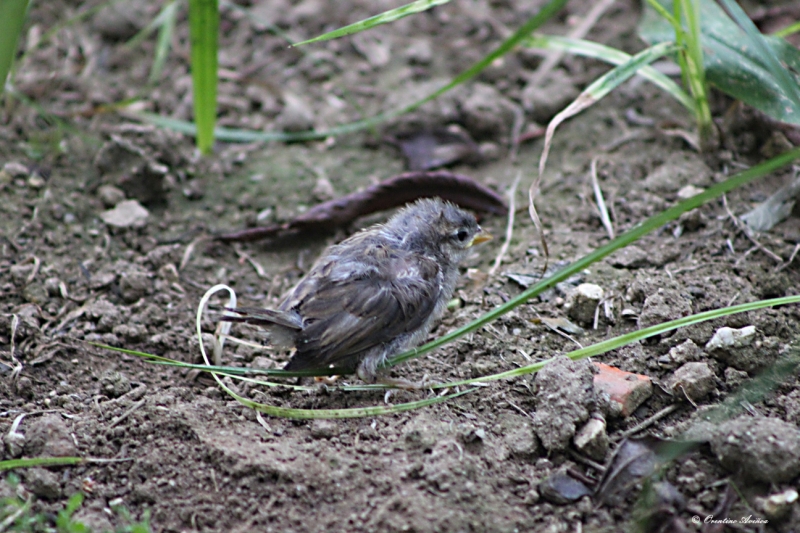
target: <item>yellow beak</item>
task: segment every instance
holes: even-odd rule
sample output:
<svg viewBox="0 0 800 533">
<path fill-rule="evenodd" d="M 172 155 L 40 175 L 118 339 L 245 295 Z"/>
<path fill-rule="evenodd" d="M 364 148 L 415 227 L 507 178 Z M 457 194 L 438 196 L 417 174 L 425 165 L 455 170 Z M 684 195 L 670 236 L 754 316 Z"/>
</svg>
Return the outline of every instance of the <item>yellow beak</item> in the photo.
<svg viewBox="0 0 800 533">
<path fill-rule="evenodd" d="M 485 230 L 481 230 L 478 234 L 476 234 L 470 242 L 467 247 L 469 247 L 489 241 L 493 239 L 493 236 Z"/>
</svg>

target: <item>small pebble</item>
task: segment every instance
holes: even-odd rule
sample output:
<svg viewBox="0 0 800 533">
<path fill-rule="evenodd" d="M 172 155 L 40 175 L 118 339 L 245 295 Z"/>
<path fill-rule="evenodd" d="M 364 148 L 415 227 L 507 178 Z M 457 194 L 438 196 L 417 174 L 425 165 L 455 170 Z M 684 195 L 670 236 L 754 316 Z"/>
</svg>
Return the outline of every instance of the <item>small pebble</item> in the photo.
<svg viewBox="0 0 800 533">
<path fill-rule="evenodd" d="M 126 200 L 121 202 L 115 207 L 100 214 L 101 219 L 110 226 L 121 228 L 136 227 L 143 227 L 147 222 L 149 211 L 145 208 L 136 200 Z"/>
<path fill-rule="evenodd" d="M 797 490 L 793 488 L 789 488 L 779 493 L 773 494 L 765 498 L 761 497 L 755 497 L 755 506 L 760 509 L 770 520 L 780 520 L 786 517 L 792 507 L 798 500 L 798 494 Z"/>
<path fill-rule="evenodd" d="M 578 451 L 597 461 L 603 461 L 608 451 L 609 441 L 606 431 L 606 423 L 601 414 L 597 413 L 591 417 L 587 423 L 581 428 L 577 432 L 573 440 L 575 446 Z"/>
<path fill-rule="evenodd" d="M 598 285 L 590 283 L 582 283 L 569 293 L 566 303 L 568 316 L 574 320 L 585 325 L 593 324 L 597 307 L 604 298 L 604 289 Z"/>
<path fill-rule="evenodd" d="M 670 391 L 679 396 L 685 395 L 690 401 L 696 401 L 701 399 L 715 389 L 715 376 L 709 365 L 704 362 L 691 362 L 683 365 L 667 380 L 667 386 Z"/>
<path fill-rule="evenodd" d="M 115 186 L 106 184 L 99 187 L 97 194 L 103 204 L 107 208 L 112 208 L 116 206 L 121 202 L 125 200 L 125 194 L 122 190 Z"/>
</svg>

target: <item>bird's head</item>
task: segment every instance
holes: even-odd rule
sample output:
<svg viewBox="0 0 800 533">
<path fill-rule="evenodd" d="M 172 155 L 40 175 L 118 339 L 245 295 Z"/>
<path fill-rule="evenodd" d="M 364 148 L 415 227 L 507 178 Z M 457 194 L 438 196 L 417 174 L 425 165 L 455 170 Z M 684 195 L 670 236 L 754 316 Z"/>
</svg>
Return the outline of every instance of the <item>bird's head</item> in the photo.
<svg viewBox="0 0 800 533">
<path fill-rule="evenodd" d="M 472 214 L 459 208 L 455 205 L 437 198 L 419 200 L 400 211 L 387 225 L 400 233 L 403 240 L 417 250 L 429 255 L 433 255 L 452 264 L 456 264 L 464 257 L 471 246 L 490 240 L 492 236 L 481 228 Z"/>
</svg>

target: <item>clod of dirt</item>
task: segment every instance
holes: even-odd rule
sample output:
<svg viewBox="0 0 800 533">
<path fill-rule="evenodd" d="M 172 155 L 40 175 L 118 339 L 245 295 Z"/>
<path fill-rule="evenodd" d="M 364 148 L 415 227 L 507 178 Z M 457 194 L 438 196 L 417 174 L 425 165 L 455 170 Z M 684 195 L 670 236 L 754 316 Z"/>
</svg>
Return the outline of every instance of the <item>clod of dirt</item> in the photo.
<svg viewBox="0 0 800 533">
<path fill-rule="evenodd" d="M 650 255 L 643 249 L 634 245 L 630 245 L 614 253 L 611 257 L 611 262 L 614 267 L 628 269 L 636 269 L 651 266 Z"/>
<path fill-rule="evenodd" d="M 680 254 L 680 249 L 674 246 L 662 246 L 655 250 L 645 250 L 634 245 L 630 245 L 614 253 L 611 257 L 611 263 L 615 268 L 636 269 L 650 267 L 660 267 L 675 260 Z"/>
<path fill-rule="evenodd" d="M 284 106 L 276 120 L 276 125 L 281 131 L 288 132 L 297 132 L 306 131 L 314 129 L 314 112 L 312 107 L 300 96 L 288 92 L 284 92 L 283 97 Z"/>
<path fill-rule="evenodd" d="M 685 213 L 684 213 L 679 217 L 676 230 L 672 234 L 677 237 L 681 235 L 685 232 L 694 232 L 706 226 L 706 219 L 703 213 L 700 209 L 694 209 Z"/>
<path fill-rule="evenodd" d="M 421 413 L 406 426 L 404 433 L 404 439 L 407 450 L 428 453 L 438 441 L 450 433 L 448 424 L 442 421 L 432 419 L 423 413 Z"/>
<path fill-rule="evenodd" d="M 697 186 L 708 186 L 711 182 L 712 171 L 703 161 L 700 156 L 687 151 L 673 152 L 663 164 L 654 169 L 645 179 L 643 183 L 644 189 L 648 191 L 661 194 L 668 193 L 674 193 L 686 185 L 691 184 Z"/>
<path fill-rule="evenodd" d="M 730 471 L 739 473 L 747 479 L 769 483 L 779 483 L 788 482 L 800 474 L 800 429 L 777 418 L 754 418 L 747 416 L 742 416 L 719 425 L 711 440 L 711 447 L 723 466 Z"/>
<path fill-rule="evenodd" d="M 58 499 L 62 496 L 62 492 L 58 476 L 55 472 L 52 472 L 43 468 L 31 468 L 25 472 L 25 485 L 27 489 L 35 495 L 46 500 L 54 500 Z"/>
<path fill-rule="evenodd" d="M 570 318 L 584 325 L 588 325 L 593 324 L 598 307 L 604 296 L 604 289 L 598 285 L 591 283 L 582 283 L 570 292 L 567 297 L 566 303 L 567 313 Z"/>
<path fill-rule="evenodd" d="M 659 357 L 658 362 L 661 367 L 670 368 L 698 359 L 700 355 L 700 348 L 690 339 L 688 339 L 680 344 L 671 348 L 667 354 Z"/>
<path fill-rule="evenodd" d="M 102 299 L 94 302 L 87 307 L 85 312 L 87 317 L 97 321 L 96 328 L 96 332 L 110 332 L 114 326 L 120 323 L 121 319 L 121 314 L 116 305 L 106 300 Z"/>
<path fill-rule="evenodd" d="M 561 69 L 554 69 L 546 78 L 535 83 L 528 83 L 522 92 L 521 98 L 524 108 L 537 123 L 546 123 L 578 96 L 579 92 L 572 82 L 572 78 Z"/>
<path fill-rule="evenodd" d="M 76 456 L 78 452 L 66 424 L 59 415 L 49 414 L 31 422 L 30 427 L 25 433 L 26 440 L 24 449 L 25 455 L 32 457 L 57 457 Z"/>
<path fill-rule="evenodd" d="M 588 360 L 574 361 L 565 356 L 559 356 L 537 373 L 535 378 L 536 392 L 536 411 L 534 417 L 534 429 L 544 447 L 551 452 L 565 450 L 576 431 L 577 425 L 587 420 L 597 401 L 593 385 L 594 368 Z"/>
<path fill-rule="evenodd" d="M 491 85 L 477 83 L 472 86 L 470 95 L 461 102 L 461 111 L 463 124 L 472 137 L 480 141 L 486 139 L 495 140 L 510 136 L 511 130 L 511 125 L 514 124 L 516 104 L 504 96 Z"/>
<path fill-rule="evenodd" d="M 663 288 L 659 288 L 656 293 L 647 296 L 637 322 L 638 328 L 644 328 L 690 315 L 692 312 L 692 303 L 690 299 L 676 290 Z"/>
<path fill-rule="evenodd" d="M 98 12 L 94 17 L 92 21 L 93 28 L 101 35 L 105 38 L 111 41 L 123 41 L 131 38 L 144 28 L 145 23 L 150 19 L 146 11 L 146 4 L 141 4 L 134 2 L 122 2 L 108 5 Z"/>
<path fill-rule="evenodd" d="M 316 439 L 329 439 L 337 435 L 339 428 L 338 424 L 335 421 L 323 419 L 315 420 L 311 423 L 311 428 L 310 432 L 312 437 Z"/>
<path fill-rule="evenodd" d="M 95 159 L 95 165 L 102 176 L 103 182 L 119 187 L 130 198 L 136 199 L 144 204 L 160 203 L 165 201 L 165 180 L 169 167 L 158 162 L 155 157 L 133 142 L 118 135 L 113 135 L 111 140 L 106 143 L 99 151 Z"/>
<path fill-rule="evenodd" d="M 476 456 L 469 453 L 464 453 L 459 443 L 453 437 L 445 437 L 435 443 L 430 453 L 423 456 L 422 468 L 419 474 L 420 478 L 425 480 L 433 490 L 444 492 L 462 487 L 467 480 L 474 479 L 481 467 L 479 460 Z"/>
<path fill-rule="evenodd" d="M 574 443 L 577 450 L 591 458 L 601 462 L 604 459 L 608 451 L 609 441 L 606 431 L 606 423 L 601 414 L 597 413 L 591 417 L 587 423 L 577 432 L 574 438 Z"/>
<path fill-rule="evenodd" d="M 117 187 L 107 184 L 99 186 L 97 193 L 98 197 L 106 208 L 112 208 L 125 200 L 125 193 Z"/>
<path fill-rule="evenodd" d="M 98 501 L 89 501 L 74 514 L 74 522 L 79 522 L 87 527 L 89 531 L 96 532 L 103 532 L 114 531 L 114 526 L 106 516 L 104 510 L 104 500 Z"/>
<path fill-rule="evenodd" d="M 17 381 L 15 385 L 15 392 L 21 397 L 29 400 L 33 398 L 34 394 L 33 382 L 29 377 L 25 376 L 21 376 Z"/>
<path fill-rule="evenodd" d="M 691 362 L 685 364 L 677 370 L 667 380 L 667 388 L 675 394 L 680 396 L 684 395 L 691 401 L 696 401 L 701 399 L 714 390 L 716 377 L 708 364 L 704 362 Z"/>
<path fill-rule="evenodd" d="M 531 461 L 538 455 L 539 445 L 532 423 L 529 418 L 511 413 L 504 413 L 499 422 L 499 427 L 503 442 L 508 448 L 513 458 Z"/>
<path fill-rule="evenodd" d="M 732 367 L 725 368 L 724 375 L 725 381 L 728 386 L 732 388 L 736 388 L 749 379 L 749 375 L 746 371 L 738 370 Z"/>
<path fill-rule="evenodd" d="M 100 214 L 101 219 L 110 226 L 118 228 L 127 228 L 131 227 L 136 228 L 145 227 L 150 212 L 145 208 L 136 200 L 125 200 L 118 203 L 115 207 Z"/>
<path fill-rule="evenodd" d="M 110 398 L 117 398 L 125 394 L 131 390 L 131 384 L 129 379 L 122 373 L 115 371 L 109 371 L 101 376 L 100 381 L 101 392 Z"/>
<path fill-rule="evenodd" d="M 592 494 L 592 490 L 579 480 L 575 479 L 562 469 L 543 480 L 538 487 L 539 493 L 543 498 L 557 505 L 565 505 L 576 501 L 588 495 Z"/>
<path fill-rule="evenodd" d="M 130 304 L 151 293 L 153 289 L 153 282 L 150 275 L 146 272 L 134 267 L 121 273 L 119 281 L 119 286 L 121 295 L 124 300 Z"/>
</svg>

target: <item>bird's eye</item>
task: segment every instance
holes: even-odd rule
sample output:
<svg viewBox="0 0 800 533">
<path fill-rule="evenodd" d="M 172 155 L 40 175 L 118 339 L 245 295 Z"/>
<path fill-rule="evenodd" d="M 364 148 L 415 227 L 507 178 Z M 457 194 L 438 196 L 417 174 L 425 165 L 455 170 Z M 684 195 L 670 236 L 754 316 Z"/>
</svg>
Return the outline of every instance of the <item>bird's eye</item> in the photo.
<svg viewBox="0 0 800 533">
<path fill-rule="evenodd" d="M 462 229 L 457 232 L 456 237 L 460 242 L 466 242 L 469 236 L 469 232 L 466 230 Z"/>
</svg>

